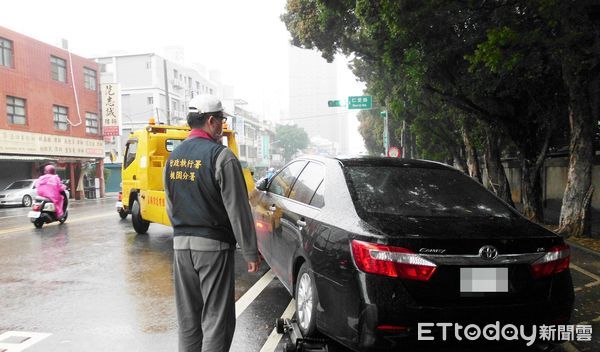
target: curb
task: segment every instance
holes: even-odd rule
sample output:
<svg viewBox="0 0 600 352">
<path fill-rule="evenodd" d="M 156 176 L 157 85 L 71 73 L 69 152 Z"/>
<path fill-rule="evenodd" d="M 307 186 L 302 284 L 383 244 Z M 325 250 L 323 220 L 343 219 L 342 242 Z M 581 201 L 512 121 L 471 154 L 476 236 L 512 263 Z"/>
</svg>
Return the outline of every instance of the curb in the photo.
<svg viewBox="0 0 600 352">
<path fill-rule="evenodd" d="M 598 252 L 582 246 L 571 241 L 567 240 L 565 240 L 568 244 L 570 246 L 587 253 L 592 255 L 600 257 L 600 252 Z"/>
</svg>

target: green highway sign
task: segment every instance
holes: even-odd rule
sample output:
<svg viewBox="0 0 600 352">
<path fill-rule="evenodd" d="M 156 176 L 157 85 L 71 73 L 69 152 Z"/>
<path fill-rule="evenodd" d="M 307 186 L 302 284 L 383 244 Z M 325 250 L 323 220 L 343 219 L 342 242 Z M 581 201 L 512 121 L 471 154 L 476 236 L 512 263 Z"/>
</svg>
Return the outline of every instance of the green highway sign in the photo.
<svg viewBox="0 0 600 352">
<path fill-rule="evenodd" d="M 328 103 L 328 107 L 340 107 L 341 105 L 341 101 L 339 100 L 329 100 Z"/>
<path fill-rule="evenodd" d="M 372 96 L 349 96 L 348 99 L 348 109 L 371 109 L 372 107 Z"/>
</svg>

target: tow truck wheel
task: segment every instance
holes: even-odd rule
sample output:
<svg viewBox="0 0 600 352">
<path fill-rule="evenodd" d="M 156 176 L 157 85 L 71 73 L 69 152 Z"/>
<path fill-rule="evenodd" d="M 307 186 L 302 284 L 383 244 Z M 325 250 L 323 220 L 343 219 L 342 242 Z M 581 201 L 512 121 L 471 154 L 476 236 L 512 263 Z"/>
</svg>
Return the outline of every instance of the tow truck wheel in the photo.
<svg viewBox="0 0 600 352">
<path fill-rule="evenodd" d="M 140 205 L 139 204 L 138 200 L 136 199 L 133 203 L 131 208 L 132 214 L 132 223 L 135 231 L 139 234 L 145 234 L 149 228 L 150 222 L 146 221 L 142 218 Z"/>
<path fill-rule="evenodd" d="M 314 277 L 307 263 L 304 263 L 299 270 L 295 293 L 296 307 L 296 314 L 299 328 L 304 337 L 309 337 L 315 332 L 316 326 L 316 310 L 318 302 L 315 285 Z"/>
<path fill-rule="evenodd" d="M 125 219 L 127 217 L 128 213 L 125 209 L 122 209 L 118 211 L 118 213 L 121 219 Z"/>
</svg>

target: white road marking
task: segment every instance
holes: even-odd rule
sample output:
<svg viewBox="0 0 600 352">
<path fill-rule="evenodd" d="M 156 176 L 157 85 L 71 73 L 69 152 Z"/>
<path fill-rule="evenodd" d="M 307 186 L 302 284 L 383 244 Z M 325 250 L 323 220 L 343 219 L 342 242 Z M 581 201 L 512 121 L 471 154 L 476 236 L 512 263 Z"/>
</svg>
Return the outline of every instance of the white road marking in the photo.
<svg viewBox="0 0 600 352">
<path fill-rule="evenodd" d="M 48 333 L 41 333 L 18 331 L 8 331 L 0 335 L 0 350 L 4 350 L 7 352 L 20 352 L 28 348 L 46 338 L 52 334 Z M 13 343 L 1 342 L 6 340 L 12 337 L 23 338 L 27 337 L 28 339 L 20 343 Z"/>
<path fill-rule="evenodd" d="M 21 215 L 16 215 L 8 216 L 0 217 L 0 219 L 4 219 L 18 217 L 25 217 L 28 215 L 25 213 Z"/>
<path fill-rule="evenodd" d="M 237 300 L 235 305 L 236 311 L 236 318 L 238 318 L 243 312 L 256 298 L 273 279 L 275 276 L 271 269 L 269 270 L 256 283 Z"/>
<path fill-rule="evenodd" d="M 576 265 L 571 263 L 570 266 L 570 268 L 574 269 L 592 278 L 597 281 L 600 281 L 600 276 L 599 276 L 588 271 Z"/>
<path fill-rule="evenodd" d="M 276 349 L 283 335 L 277 333 L 276 328 L 274 328 L 263 346 L 259 352 L 274 352 Z M 281 318 L 286 319 L 291 319 L 295 311 L 295 301 L 296 300 L 292 299 L 282 315 Z"/>
<path fill-rule="evenodd" d="M 107 212 L 95 215 L 80 218 L 78 217 L 74 219 L 69 217 L 66 223 L 76 223 L 105 217 L 112 216 L 116 216 L 116 211 L 110 211 L 112 212 Z M 0 235 L 6 234 L 8 233 L 17 232 L 34 229 L 32 223 L 28 226 L 24 226 L 6 229 L 4 230 L 0 230 Z M 58 225 L 58 222 L 54 222 L 49 224 L 45 224 L 44 227 Z M 27 218 L 27 214 L 22 217 Z"/>
</svg>

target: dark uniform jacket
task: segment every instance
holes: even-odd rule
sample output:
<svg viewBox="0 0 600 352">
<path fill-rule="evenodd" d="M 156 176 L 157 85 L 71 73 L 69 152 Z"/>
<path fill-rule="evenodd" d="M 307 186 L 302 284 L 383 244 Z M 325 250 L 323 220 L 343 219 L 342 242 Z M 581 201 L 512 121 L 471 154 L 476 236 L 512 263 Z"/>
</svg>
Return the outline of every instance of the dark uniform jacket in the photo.
<svg viewBox="0 0 600 352">
<path fill-rule="evenodd" d="M 256 242 L 256 235 L 241 165 L 230 149 L 207 138 L 198 137 L 185 140 L 172 152 L 166 164 L 164 178 L 168 214 L 174 230 L 174 249 L 186 249 L 211 251 L 234 248 L 236 241 L 240 244 L 244 256 L 247 261 L 256 261 L 258 257 Z"/>
</svg>

